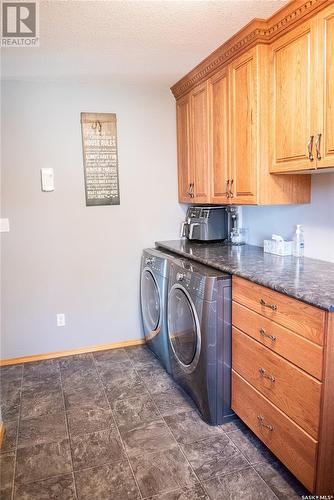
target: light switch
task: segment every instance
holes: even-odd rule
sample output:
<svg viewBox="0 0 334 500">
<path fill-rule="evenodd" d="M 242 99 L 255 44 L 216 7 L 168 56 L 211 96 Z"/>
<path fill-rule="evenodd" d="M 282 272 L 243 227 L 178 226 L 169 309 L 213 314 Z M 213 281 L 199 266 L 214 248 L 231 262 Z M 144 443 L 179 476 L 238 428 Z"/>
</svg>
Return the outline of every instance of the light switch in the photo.
<svg viewBox="0 0 334 500">
<path fill-rule="evenodd" d="M 1 218 L 0 221 L 0 232 L 8 232 L 10 231 L 9 220 L 8 218 Z"/>
<path fill-rule="evenodd" d="M 41 171 L 41 179 L 42 191 L 47 192 L 54 191 L 54 172 L 53 168 L 42 168 Z"/>
</svg>

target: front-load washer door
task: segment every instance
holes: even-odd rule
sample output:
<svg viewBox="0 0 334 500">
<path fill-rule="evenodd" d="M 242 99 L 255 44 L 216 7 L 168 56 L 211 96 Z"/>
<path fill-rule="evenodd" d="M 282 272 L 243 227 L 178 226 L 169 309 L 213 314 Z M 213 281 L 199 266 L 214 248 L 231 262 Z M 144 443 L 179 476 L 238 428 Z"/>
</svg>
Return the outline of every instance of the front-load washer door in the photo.
<svg viewBox="0 0 334 500">
<path fill-rule="evenodd" d="M 188 292 L 180 285 L 174 285 L 169 293 L 168 306 L 168 331 L 170 343 L 175 357 L 177 361 L 184 371 L 189 372 L 193 371 L 196 367 L 199 357 L 201 340 L 199 323 L 196 311 L 195 306 Z"/>
<path fill-rule="evenodd" d="M 157 335 L 160 331 L 160 321 L 161 315 L 160 296 L 158 286 L 154 277 L 150 270 L 144 269 L 142 274 L 141 285 L 141 299 L 142 315 L 146 338 L 149 340 Z"/>
</svg>

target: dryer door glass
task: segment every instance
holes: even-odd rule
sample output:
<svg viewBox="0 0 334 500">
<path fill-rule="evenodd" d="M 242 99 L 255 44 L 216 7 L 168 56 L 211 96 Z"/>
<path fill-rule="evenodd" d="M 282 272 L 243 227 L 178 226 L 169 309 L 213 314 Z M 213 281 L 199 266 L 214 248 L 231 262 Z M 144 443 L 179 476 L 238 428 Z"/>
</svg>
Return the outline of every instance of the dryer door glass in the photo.
<svg viewBox="0 0 334 500">
<path fill-rule="evenodd" d="M 141 283 L 141 298 L 143 321 L 147 332 L 151 332 L 157 329 L 160 319 L 160 300 L 158 288 L 155 280 L 153 276 L 150 271 L 146 270 L 143 273 Z"/>
<path fill-rule="evenodd" d="M 174 352 L 179 361 L 185 365 L 190 365 L 194 358 L 197 346 L 197 325 L 195 319 L 194 307 L 191 303 L 187 295 L 181 288 L 177 287 L 172 289 L 169 297 L 168 310 L 168 324 L 170 341 Z"/>
</svg>

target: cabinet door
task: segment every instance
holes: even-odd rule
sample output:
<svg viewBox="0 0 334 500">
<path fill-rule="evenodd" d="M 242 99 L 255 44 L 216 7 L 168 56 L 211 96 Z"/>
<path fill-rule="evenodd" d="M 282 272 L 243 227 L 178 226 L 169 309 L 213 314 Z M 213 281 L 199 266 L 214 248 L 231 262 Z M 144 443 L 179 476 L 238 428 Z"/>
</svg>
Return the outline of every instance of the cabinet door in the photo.
<svg viewBox="0 0 334 500">
<path fill-rule="evenodd" d="M 318 57 L 315 61 L 315 65 L 314 69 L 318 78 L 317 85 L 318 93 L 318 126 L 315 139 L 319 140 L 318 134 L 321 134 L 320 139 L 320 143 L 318 147 L 319 153 L 317 160 L 317 168 L 334 167 L 334 4 L 319 13 L 317 17 L 318 39 L 318 47 L 317 51 Z"/>
<path fill-rule="evenodd" d="M 192 202 L 199 203 L 208 203 L 210 198 L 209 193 L 209 158 L 208 154 L 209 136 L 208 96 L 207 85 L 206 82 L 194 89 L 191 94 L 191 156 L 190 160 L 191 164 L 191 177 L 190 182 L 192 185 L 193 195 Z"/>
<path fill-rule="evenodd" d="M 190 185 L 191 181 L 190 162 L 190 98 L 188 94 L 176 102 L 177 126 L 177 143 L 178 165 L 178 182 L 179 202 L 188 203 L 191 201 L 191 194 Z"/>
<path fill-rule="evenodd" d="M 211 202 L 224 204 L 229 203 L 229 198 L 228 191 L 229 187 L 228 183 L 230 178 L 229 173 L 228 142 L 229 138 L 228 127 L 229 119 L 228 115 L 229 111 L 228 100 L 228 70 L 226 68 L 213 76 L 209 81 L 210 113 L 210 150 L 209 150 L 211 162 Z"/>
<path fill-rule="evenodd" d="M 271 172 L 285 172 L 312 169 L 316 168 L 316 160 L 314 144 L 316 122 L 314 104 L 315 86 L 314 73 L 315 55 L 314 31 L 310 20 L 300 27 L 280 38 L 272 45 L 270 65 L 271 69 L 272 115 L 272 135 L 271 139 L 272 157 Z M 313 146 L 309 153 L 308 144 L 310 148 L 313 136 Z"/>
<path fill-rule="evenodd" d="M 230 158 L 231 172 L 230 179 L 231 203 L 240 203 L 251 204 L 257 202 L 257 179 L 258 175 L 257 164 L 257 99 L 256 90 L 257 86 L 256 55 L 256 49 L 252 49 L 232 62 L 229 69 L 230 73 L 230 119 L 231 123 L 230 130 Z"/>
</svg>

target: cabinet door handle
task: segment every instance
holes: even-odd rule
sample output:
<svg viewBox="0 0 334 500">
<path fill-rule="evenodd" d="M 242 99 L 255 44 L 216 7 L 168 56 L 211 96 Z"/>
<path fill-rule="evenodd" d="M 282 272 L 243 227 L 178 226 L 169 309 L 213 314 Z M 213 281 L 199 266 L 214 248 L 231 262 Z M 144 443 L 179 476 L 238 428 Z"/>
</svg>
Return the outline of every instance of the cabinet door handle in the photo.
<svg viewBox="0 0 334 500">
<path fill-rule="evenodd" d="M 275 377 L 272 375 L 267 375 L 265 369 L 261 367 L 260 367 L 258 371 L 259 371 L 260 376 L 269 380 L 273 383 L 275 382 Z"/>
<path fill-rule="evenodd" d="M 273 311 L 277 310 L 277 305 L 273 304 L 271 304 L 267 303 L 264 299 L 261 298 L 260 300 L 260 304 L 273 310 Z"/>
<path fill-rule="evenodd" d="M 320 132 L 317 136 L 315 143 L 316 151 L 317 160 L 321 160 L 321 156 L 320 149 L 321 138 L 322 134 Z"/>
<path fill-rule="evenodd" d="M 234 196 L 232 189 L 232 188 L 234 181 L 233 179 L 230 180 L 230 184 L 229 197 L 231 198 L 235 197 Z"/>
<path fill-rule="evenodd" d="M 230 181 L 228 178 L 226 181 L 226 190 L 225 194 L 226 198 L 229 198 L 230 197 L 229 186 Z"/>
<path fill-rule="evenodd" d="M 193 193 L 194 187 L 194 183 L 191 183 L 191 198 L 194 198 L 194 191 Z"/>
<path fill-rule="evenodd" d="M 265 424 L 264 421 L 264 416 L 260 415 L 258 415 L 257 418 L 259 423 L 261 427 L 267 428 L 269 431 L 273 431 L 274 429 L 272 425 L 270 424 Z"/>
<path fill-rule="evenodd" d="M 312 154 L 313 145 L 313 141 L 314 137 L 315 136 L 311 135 L 308 142 L 307 146 L 308 150 L 308 156 L 310 161 L 313 161 L 314 159 L 313 152 Z"/>
<path fill-rule="evenodd" d="M 192 199 L 194 197 L 193 188 L 194 184 L 192 183 L 190 183 L 189 186 L 189 191 L 188 189 L 187 193 Z"/>
<path fill-rule="evenodd" d="M 267 333 L 266 332 L 263 328 L 262 329 L 261 327 L 259 331 L 261 336 L 268 338 L 274 342 L 276 341 L 276 336 L 271 335 Z"/>
</svg>

